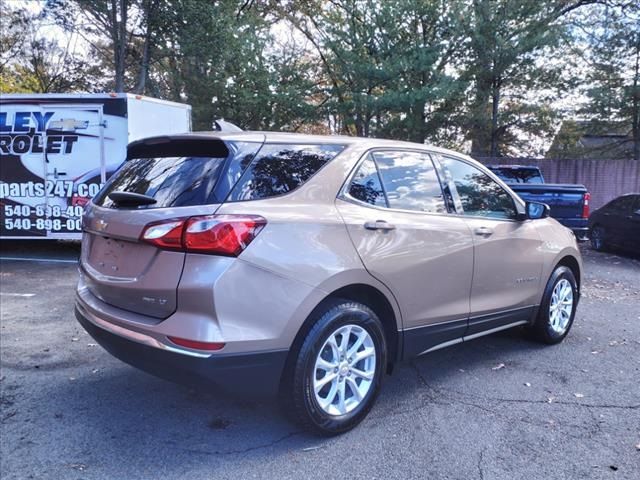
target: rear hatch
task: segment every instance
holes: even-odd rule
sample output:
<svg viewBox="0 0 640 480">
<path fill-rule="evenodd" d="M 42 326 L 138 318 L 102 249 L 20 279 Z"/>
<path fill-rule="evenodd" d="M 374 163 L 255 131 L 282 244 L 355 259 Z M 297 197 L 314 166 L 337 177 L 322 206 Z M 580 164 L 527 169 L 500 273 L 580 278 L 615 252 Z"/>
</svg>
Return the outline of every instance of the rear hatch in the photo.
<svg viewBox="0 0 640 480">
<path fill-rule="evenodd" d="M 134 143 L 129 148 L 128 159 L 87 207 L 83 219 L 84 228 L 81 262 L 81 273 L 90 292 L 105 303 L 130 311 L 161 319 L 169 316 L 176 310 L 177 292 L 186 254 L 178 251 L 162 250 L 140 240 L 145 227 L 151 223 L 192 216 L 214 214 L 260 148 L 264 138 L 257 135 L 249 141 L 236 142 L 193 136 L 153 138 Z M 129 201 L 123 201 L 119 192 L 131 193 Z"/>
</svg>

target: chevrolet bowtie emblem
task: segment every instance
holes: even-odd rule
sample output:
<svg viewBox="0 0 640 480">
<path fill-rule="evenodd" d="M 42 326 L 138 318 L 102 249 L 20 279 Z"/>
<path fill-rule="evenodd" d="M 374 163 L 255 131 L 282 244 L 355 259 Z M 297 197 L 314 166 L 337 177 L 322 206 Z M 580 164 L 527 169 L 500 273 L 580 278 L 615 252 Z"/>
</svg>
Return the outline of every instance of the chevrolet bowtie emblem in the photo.
<svg viewBox="0 0 640 480">
<path fill-rule="evenodd" d="M 63 119 L 52 121 L 48 124 L 48 129 L 54 130 L 69 131 L 74 131 L 78 129 L 87 129 L 89 125 L 89 121 L 85 121 L 73 119 L 69 118 L 70 119 Z"/>
<path fill-rule="evenodd" d="M 101 219 L 97 219 L 95 223 L 95 229 L 99 231 L 103 231 L 107 229 L 108 223 Z"/>
</svg>

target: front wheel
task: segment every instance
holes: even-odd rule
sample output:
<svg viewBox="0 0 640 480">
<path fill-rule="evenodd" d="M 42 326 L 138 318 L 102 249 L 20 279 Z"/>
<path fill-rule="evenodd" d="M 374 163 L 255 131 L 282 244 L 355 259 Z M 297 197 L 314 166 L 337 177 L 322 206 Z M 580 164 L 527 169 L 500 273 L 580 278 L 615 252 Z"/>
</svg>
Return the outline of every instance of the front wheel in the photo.
<svg viewBox="0 0 640 480">
<path fill-rule="evenodd" d="M 387 350 L 383 327 L 377 315 L 366 305 L 346 300 L 330 301 L 323 307 L 305 339 L 290 372 L 291 379 L 282 394 L 289 397 L 293 416 L 304 428 L 323 435 L 333 435 L 345 432 L 356 426 L 370 411 L 379 391 L 386 361 Z"/>
<path fill-rule="evenodd" d="M 592 229 L 590 233 L 590 243 L 592 248 L 597 251 L 601 251 L 605 250 L 606 246 L 605 239 L 605 235 L 606 233 L 604 227 L 599 225 L 595 225 Z"/>
<path fill-rule="evenodd" d="M 548 344 L 555 344 L 561 342 L 571 329 L 575 316 L 578 299 L 578 288 L 574 274 L 568 267 L 560 266 L 555 269 L 547 283 L 535 322 L 529 328 L 530 333 L 538 340 Z"/>
</svg>

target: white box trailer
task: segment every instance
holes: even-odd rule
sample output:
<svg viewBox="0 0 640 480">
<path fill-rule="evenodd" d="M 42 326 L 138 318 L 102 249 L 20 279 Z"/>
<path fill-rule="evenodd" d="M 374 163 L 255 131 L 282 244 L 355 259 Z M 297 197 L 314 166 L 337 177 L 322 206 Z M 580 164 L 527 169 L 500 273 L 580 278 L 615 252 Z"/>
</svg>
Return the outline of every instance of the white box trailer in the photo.
<svg viewBox="0 0 640 480">
<path fill-rule="evenodd" d="M 109 177 L 125 161 L 128 143 L 149 136 L 187 132 L 191 130 L 191 106 L 132 94 L 2 94 L 0 100 L 0 238 L 23 239 L 79 239 L 81 235 L 81 218 L 83 206 L 94 196 Z"/>
</svg>

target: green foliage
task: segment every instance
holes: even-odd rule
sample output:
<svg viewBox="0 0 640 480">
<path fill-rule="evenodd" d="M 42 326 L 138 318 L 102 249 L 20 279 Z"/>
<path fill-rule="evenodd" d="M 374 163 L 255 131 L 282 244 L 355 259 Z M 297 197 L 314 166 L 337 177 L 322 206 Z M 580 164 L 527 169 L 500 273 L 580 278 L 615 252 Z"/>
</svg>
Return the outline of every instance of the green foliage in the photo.
<svg viewBox="0 0 640 480">
<path fill-rule="evenodd" d="M 540 154 L 551 141 L 562 120 L 581 116 L 595 122 L 628 122 L 634 138 L 640 138 L 638 74 L 639 19 L 637 2 L 618 0 L 316 0 L 47 0 L 39 16 L 2 3 L 2 16 L 12 20 L 2 23 L 0 75 L 1 91 L 131 91 L 192 104 L 194 129 L 210 129 L 214 118 L 223 118 L 245 128 L 388 137 L 466 149 L 479 156 Z M 62 31 L 81 39 L 85 52 L 79 54 L 35 28 L 44 21 L 55 21 Z M 582 112 L 562 99 L 575 97 L 581 93 L 589 100 Z"/>
<path fill-rule="evenodd" d="M 621 141 L 629 145 L 621 145 L 636 159 L 640 161 L 640 4 L 633 2 L 624 2 L 620 4 L 598 6 L 597 15 L 582 15 L 575 20 L 576 38 L 584 47 L 580 52 L 580 57 L 589 66 L 582 90 L 588 99 L 587 103 L 579 112 L 590 122 L 592 130 L 599 130 L 605 133 L 614 133 L 610 130 L 622 130 L 622 135 L 628 135 L 628 140 L 623 137 Z"/>
</svg>

